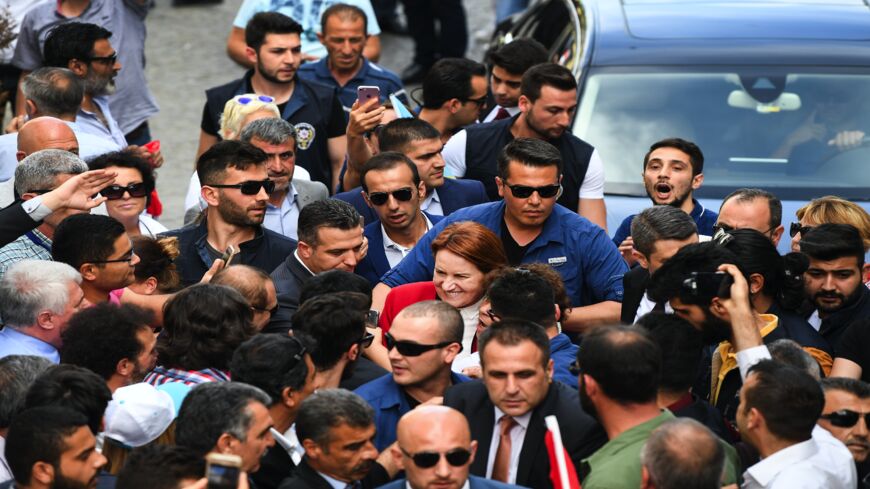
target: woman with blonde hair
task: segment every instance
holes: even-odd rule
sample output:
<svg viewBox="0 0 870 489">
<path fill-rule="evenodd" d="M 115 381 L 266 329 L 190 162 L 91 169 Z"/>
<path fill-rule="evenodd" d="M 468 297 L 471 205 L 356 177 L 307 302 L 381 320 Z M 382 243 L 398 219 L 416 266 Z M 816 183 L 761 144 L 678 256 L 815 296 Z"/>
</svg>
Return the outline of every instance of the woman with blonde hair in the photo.
<svg viewBox="0 0 870 489">
<path fill-rule="evenodd" d="M 815 226 L 822 224 L 848 224 L 858 229 L 864 244 L 865 253 L 870 250 L 870 214 L 860 206 L 852 202 L 837 196 L 827 196 L 815 199 L 796 211 L 797 222 L 791 224 L 790 231 L 792 252 L 800 252 L 799 244 L 802 234 Z"/>
</svg>

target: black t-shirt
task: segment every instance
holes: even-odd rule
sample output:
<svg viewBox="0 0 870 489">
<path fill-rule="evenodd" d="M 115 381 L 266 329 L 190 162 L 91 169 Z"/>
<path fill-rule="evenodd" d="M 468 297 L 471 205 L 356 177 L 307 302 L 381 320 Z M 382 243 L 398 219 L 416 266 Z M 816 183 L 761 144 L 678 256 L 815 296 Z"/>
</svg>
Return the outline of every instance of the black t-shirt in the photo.
<svg viewBox="0 0 870 489">
<path fill-rule="evenodd" d="M 421 402 L 411 396 L 405 391 L 404 390 L 402 391 L 411 409 L 415 408 L 421 404 Z"/>
<path fill-rule="evenodd" d="M 521 264 L 526 251 L 531 243 L 530 242 L 524 246 L 519 245 L 514 239 L 510 233 L 504 220 L 501 221 L 501 234 L 503 246 L 509 263 L 512 266 L 517 266 Z"/>
<path fill-rule="evenodd" d="M 854 323 L 846 329 L 841 338 L 837 356 L 851 361 L 859 365 L 862 369 L 861 380 L 865 382 L 870 382 L 870 322 L 863 320 Z"/>
</svg>

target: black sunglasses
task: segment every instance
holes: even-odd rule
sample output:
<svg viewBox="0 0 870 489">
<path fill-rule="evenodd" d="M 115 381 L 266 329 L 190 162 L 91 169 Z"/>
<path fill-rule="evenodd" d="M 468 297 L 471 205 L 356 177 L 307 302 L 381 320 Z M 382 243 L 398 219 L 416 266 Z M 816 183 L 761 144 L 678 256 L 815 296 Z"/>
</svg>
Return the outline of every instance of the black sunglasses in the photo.
<svg viewBox="0 0 870 489">
<path fill-rule="evenodd" d="M 114 65 L 117 60 L 118 56 L 117 51 L 111 55 L 99 57 L 89 57 L 88 60 L 90 62 L 98 62 Z"/>
<path fill-rule="evenodd" d="M 849 428 L 856 425 L 860 417 L 863 417 L 866 425 L 870 428 L 870 413 L 860 413 L 847 409 L 843 409 L 827 414 L 822 414 L 819 418 L 828 420 L 833 426 L 844 428 Z"/>
<path fill-rule="evenodd" d="M 437 465 L 443 455 L 451 466 L 458 467 L 465 465 L 471 459 L 471 453 L 468 449 L 462 448 L 455 448 L 444 453 L 436 452 L 431 452 L 425 451 L 411 454 L 404 449 L 400 448 L 403 454 L 411 459 L 417 467 L 425 469 L 433 467 Z"/>
<path fill-rule="evenodd" d="M 514 197 L 521 198 L 529 198 L 535 192 L 537 192 L 541 198 L 551 198 L 556 196 L 559 192 L 561 187 L 559 184 L 555 184 L 538 187 L 534 187 L 521 185 L 509 185 L 505 183 L 505 184 L 511 191 Z"/>
<path fill-rule="evenodd" d="M 486 97 L 485 95 L 481 97 L 474 99 L 465 99 L 464 98 L 463 103 L 473 103 L 477 105 L 478 107 L 482 107 L 486 102 Z"/>
<path fill-rule="evenodd" d="M 357 342 L 362 348 L 367 348 L 372 345 L 374 339 L 374 335 L 371 333 L 366 332 L 364 336 Z"/>
<path fill-rule="evenodd" d="M 413 195 L 413 189 L 407 187 L 388 192 L 373 192 L 368 194 L 369 199 L 373 205 L 379 206 L 384 205 L 388 200 L 390 194 L 398 201 L 405 202 L 410 201 Z"/>
<path fill-rule="evenodd" d="M 398 341 L 389 333 L 385 333 L 386 346 L 389 353 L 395 347 L 401 355 L 411 357 L 419 356 L 426 352 L 436 349 L 445 347 L 455 343 L 454 341 L 450 341 L 433 344 L 422 344 L 406 341 Z M 462 348 L 460 344 L 460 352 Z"/>
<path fill-rule="evenodd" d="M 135 198 L 139 198 L 144 197 L 148 194 L 148 190 L 143 181 L 138 183 L 133 183 L 126 186 L 111 185 L 101 190 L 100 194 L 110 200 L 117 200 L 122 198 L 125 192 L 129 193 L 130 197 Z"/>
<path fill-rule="evenodd" d="M 810 231 L 814 227 L 810 226 L 803 226 L 798 222 L 794 222 L 790 224 L 789 234 L 793 239 L 796 235 L 796 234 L 800 233 L 802 237 L 805 237 L 806 233 Z"/>
<path fill-rule="evenodd" d="M 271 195 L 275 188 L 275 182 L 271 180 L 267 179 L 260 181 L 247 181 L 237 184 L 212 184 L 206 185 L 215 188 L 233 188 L 240 189 L 241 193 L 245 195 L 257 195 L 260 191 L 261 188 Z"/>
</svg>

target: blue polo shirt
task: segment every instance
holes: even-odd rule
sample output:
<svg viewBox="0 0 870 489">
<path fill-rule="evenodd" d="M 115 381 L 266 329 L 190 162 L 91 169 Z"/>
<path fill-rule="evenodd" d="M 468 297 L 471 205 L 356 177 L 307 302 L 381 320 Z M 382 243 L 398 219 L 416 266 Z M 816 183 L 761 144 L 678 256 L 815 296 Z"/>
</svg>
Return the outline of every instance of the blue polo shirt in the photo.
<svg viewBox="0 0 870 489">
<path fill-rule="evenodd" d="M 359 86 L 377 86 L 380 90 L 380 100 L 382 104 L 392 95 L 396 95 L 404 104 L 408 105 L 406 94 L 403 86 L 398 76 L 382 67 L 363 58 L 363 65 L 354 77 L 343 86 L 339 85 L 330 71 L 328 65 L 328 57 L 325 57 L 316 62 L 303 64 L 298 71 L 298 76 L 303 79 L 318 82 L 322 84 L 334 87 L 338 92 L 339 99 L 345 112 L 349 113 L 353 104 L 357 99 L 357 90 Z"/>
<path fill-rule="evenodd" d="M 576 360 L 579 347 L 572 342 L 567 335 L 560 333 L 550 340 L 550 356 L 554 363 L 553 379 L 562 383 L 574 389 L 578 389 L 578 377 L 570 373 L 570 365 Z"/>
<path fill-rule="evenodd" d="M 412 409 L 400 386 L 396 384 L 390 372 L 357 388 L 354 392 L 371 405 L 375 412 L 375 423 L 376 429 L 375 444 L 380 453 L 397 440 L 397 425 L 401 417 Z M 459 374 L 451 373 L 451 381 L 453 385 L 469 381 L 469 378 Z"/>
<path fill-rule="evenodd" d="M 616 247 L 602 229 L 584 218 L 556 203 L 550 216 L 546 220 L 540 233 L 529 245 L 520 263 L 542 263 L 550 265 L 560 274 L 574 306 L 584 306 L 606 301 L 622 301 L 623 293 L 622 277 L 628 270 Z M 443 219 L 422 237 L 409 255 L 381 278 L 381 282 L 391 287 L 413 282 L 431 280 L 434 266 L 434 259 L 431 252 L 431 243 L 445 227 L 455 222 L 472 221 L 485 226 L 500 237 L 505 207 L 503 200 L 473 206 L 458 210 Z"/>
<path fill-rule="evenodd" d="M 707 210 L 701 203 L 694 199 L 693 200 L 694 207 L 690 214 L 696 225 L 699 235 L 712 236 L 713 232 L 712 228 L 718 219 L 718 213 L 711 210 Z M 631 225 L 636 213 L 625 218 L 616 231 L 613 238 L 613 242 L 618 246 L 631 234 Z"/>
</svg>

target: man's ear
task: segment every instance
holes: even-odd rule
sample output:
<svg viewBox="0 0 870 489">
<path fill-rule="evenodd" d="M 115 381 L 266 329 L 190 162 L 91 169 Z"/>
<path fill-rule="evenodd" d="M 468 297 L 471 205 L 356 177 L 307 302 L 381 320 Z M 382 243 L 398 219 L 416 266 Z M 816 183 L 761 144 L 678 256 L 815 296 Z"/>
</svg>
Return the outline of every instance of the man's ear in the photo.
<svg viewBox="0 0 870 489">
<path fill-rule="evenodd" d="M 357 360 L 360 354 L 360 347 L 359 343 L 356 343 L 352 345 L 351 346 L 347 353 L 348 360 L 352 362 Z"/>
<path fill-rule="evenodd" d="M 398 443 L 393 443 L 389 448 L 390 451 L 397 467 L 401 471 L 405 469 L 404 462 L 405 461 L 404 454 L 400 448 L 399 449 Z"/>
<path fill-rule="evenodd" d="M 153 294 L 158 288 L 158 282 L 156 277 L 152 276 L 146 279 L 143 283 L 148 294 L 147 295 Z"/>
<path fill-rule="evenodd" d="M 31 473 L 31 479 L 32 479 L 47 487 L 52 487 L 55 477 L 55 470 L 52 464 L 46 462 L 38 461 L 32 466 Z"/>
<path fill-rule="evenodd" d="M 305 451 L 306 456 L 314 460 L 320 459 L 323 453 L 323 451 L 319 445 L 310 439 L 307 438 L 301 441 L 301 443 Z"/>
<path fill-rule="evenodd" d="M 427 193 L 427 190 L 425 182 L 421 180 L 418 185 L 417 190 L 418 190 L 421 201 L 424 199 Z"/>
<path fill-rule="evenodd" d="M 718 297 L 714 297 L 711 301 L 709 308 L 710 312 L 719 319 L 728 320 L 730 316 L 727 310 L 722 303 L 722 300 Z"/>
<path fill-rule="evenodd" d="M 451 114 L 455 114 L 460 109 L 462 105 L 462 101 L 456 98 L 452 98 L 446 102 L 445 101 L 446 107 Z"/>
<path fill-rule="evenodd" d="M 702 185 L 704 178 L 704 177 L 703 173 L 700 173 L 692 178 L 692 188 L 693 190 L 697 190 Z"/>
<path fill-rule="evenodd" d="M 554 304 L 554 317 L 556 322 L 557 322 L 561 319 L 562 313 L 560 306 L 558 304 Z"/>
<path fill-rule="evenodd" d="M 505 190 L 504 181 L 499 177 L 495 177 L 495 180 L 499 196 L 503 198 L 505 197 Z"/>
<path fill-rule="evenodd" d="M 308 259 L 313 255 L 313 249 L 310 245 L 303 241 L 299 241 L 297 245 L 297 249 L 300 257 Z"/>
<path fill-rule="evenodd" d="M 528 97 L 524 95 L 520 95 L 518 102 L 518 106 L 523 113 L 527 113 L 530 111 L 533 104 Z"/>
<path fill-rule="evenodd" d="M 96 277 L 97 271 L 97 265 L 92 263 L 86 263 L 79 266 L 79 271 L 82 276 L 83 280 L 93 281 Z"/>
<path fill-rule="evenodd" d="M 73 58 L 74 59 L 69 60 L 67 68 L 74 72 L 78 77 L 83 78 L 87 75 L 88 71 L 88 64 L 81 60 Z"/>
<path fill-rule="evenodd" d="M 245 46 L 245 56 L 252 64 L 256 66 L 258 63 L 258 54 L 256 50 L 249 46 Z"/>
<path fill-rule="evenodd" d="M 285 387 L 281 392 L 281 403 L 284 404 L 287 408 L 291 409 L 296 406 L 297 402 L 294 397 L 295 390 L 289 387 Z"/>
<path fill-rule="evenodd" d="M 364 199 L 368 207 L 374 209 L 374 205 L 371 202 L 366 192 L 362 190 L 360 190 L 360 192 Z"/>
<path fill-rule="evenodd" d="M 201 186 L 201 195 L 202 199 L 206 201 L 208 205 L 214 207 L 218 206 L 219 202 L 219 190 L 215 188 L 208 186 Z"/>
<path fill-rule="evenodd" d="M 646 467 L 642 465 L 642 476 L 640 488 L 643 489 L 654 489 L 654 485 L 653 485 L 651 480 L 650 475 Z"/>
<path fill-rule="evenodd" d="M 649 262 L 646 256 L 634 249 L 632 249 L 631 254 L 633 258 L 637 261 L 642 268 L 649 270 Z"/>
<path fill-rule="evenodd" d="M 36 318 L 36 322 L 39 327 L 43 329 L 48 330 L 54 329 L 53 318 L 53 314 L 47 310 L 43 310 L 38 313 Z"/>
<path fill-rule="evenodd" d="M 238 441 L 235 437 L 227 433 L 222 433 L 218 439 L 215 445 L 215 452 L 223 454 L 236 454 L 235 448 Z"/>
<path fill-rule="evenodd" d="M 28 99 L 25 99 L 25 112 L 28 116 L 32 118 L 37 112 L 37 108 L 35 104 L 32 100 Z"/>
<path fill-rule="evenodd" d="M 21 161 L 27 156 L 25 152 L 23 151 L 17 151 L 16 154 L 16 159 L 19 163 Z"/>
<path fill-rule="evenodd" d="M 474 461 L 476 454 L 478 446 L 478 442 L 476 440 L 472 440 L 469 449 L 470 447 L 471 456 L 468 463 L 470 464 Z"/>
<path fill-rule="evenodd" d="M 124 359 L 119 360 L 116 366 L 115 372 L 119 375 L 126 377 L 132 373 L 133 369 L 133 362 L 126 358 L 122 358 Z"/>
<path fill-rule="evenodd" d="M 763 275 L 756 273 L 750 275 L 749 282 L 749 288 L 750 294 L 756 294 L 760 293 L 763 288 L 764 284 L 764 280 Z"/>
</svg>

